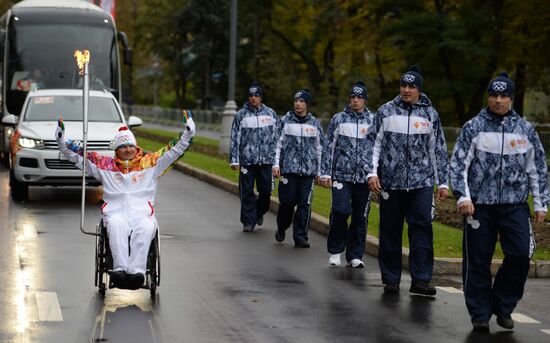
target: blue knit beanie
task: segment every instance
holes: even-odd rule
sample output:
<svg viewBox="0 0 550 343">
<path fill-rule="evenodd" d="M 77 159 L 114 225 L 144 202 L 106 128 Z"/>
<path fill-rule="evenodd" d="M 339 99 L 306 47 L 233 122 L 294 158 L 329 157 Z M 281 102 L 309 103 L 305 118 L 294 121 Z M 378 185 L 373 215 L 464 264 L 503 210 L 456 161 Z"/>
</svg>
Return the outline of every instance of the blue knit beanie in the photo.
<svg viewBox="0 0 550 343">
<path fill-rule="evenodd" d="M 423 88 L 423 77 L 422 77 L 420 68 L 416 65 L 412 65 L 407 72 L 402 75 L 400 82 L 400 86 L 412 86 L 420 90 Z"/>
<path fill-rule="evenodd" d="M 363 81 L 357 81 L 352 87 L 350 91 L 349 96 L 350 98 L 354 96 L 360 97 L 365 99 L 366 101 L 367 99 L 367 90 Z"/>
<path fill-rule="evenodd" d="M 513 99 L 515 90 L 515 83 L 511 80 L 506 72 L 501 72 L 498 76 L 491 80 L 488 86 L 488 93 L 490 96 L 494 96 L 498 95 L 507 96 Z"/>
<path fill-rule="evenodd" d="M 310 104 L 312 100 L 312 96 L 308 89 L 304 89 L 297 91 L 294 96 L 294 99 L 301 99 L 308 105 Z"/>
<path fill-rule="evenodd" d="M 249 88 L 248 91 L 248 96 L 254 96 L 263 97 L 263 91 L 260 85 L 259 84 L 254 82 Z"/>
</svg>

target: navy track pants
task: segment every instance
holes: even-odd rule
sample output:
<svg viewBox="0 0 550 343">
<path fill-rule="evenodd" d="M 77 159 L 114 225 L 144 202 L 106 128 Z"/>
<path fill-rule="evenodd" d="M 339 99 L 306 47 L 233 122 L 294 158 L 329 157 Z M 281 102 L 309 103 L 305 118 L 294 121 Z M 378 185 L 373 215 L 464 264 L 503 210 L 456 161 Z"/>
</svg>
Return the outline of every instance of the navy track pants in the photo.
<svg viewBox="0 0 550 343">
<path fill-rule="evenodd" d="M 330 254 L 339 254 L 345 251 L 346 260 L 350 261 L 353 259 L 362 259 L 364 253 L 367 228 L 368 216 L 370 207 L 369 198 L 370 192 L 367 183 L 354 183 L 343 181 L 333 181 L 332 190 L 332 204 L 328 237 L 327 242 L 327 249 Z M 351 222 L 348 228 L 348 219 L 351 214 Z"/>
<path fill-rule="evenodd" d="M 241 213 L 240 217 L 241 223 L 255 227 L 258 216 L 262 216 L 269 210 L 270 204 L 270 199 L 272 187 L 272 176 L 271 165 L 248 165 L 240 167 L 239 180 L 239 185 L 241 205 Z M 254 192 L 254 184 L 255 182 L 258 193 L 258 197 L 257 200 Z"/>
<path fill-rule="evenodd" d="M 409 269 L 413 281 L 431 281 L 433 269 L 433 241 L 432 218 L 433 188 L 428 187 L 412 190 L 387 190 L 389 196 L 387 200 L 380 196 L 380 204 L 379 263 L 383 284 L 399 284 L 401 279 L 402 263 L 402 237 L 404 220 L 406 219 L 408 226 L 408 236 L 410 249 L 409 258 Z"/>
<path fill-rule="evenodd" d="M 314 176 L 302 176 L 295 174 L 285 174 L 280 177 L 278 191 L 279 189 L 279 198 L 280 204 L 277 216 L 277 226 L 279 231 L 285 231 L 293 222 L 293 238 L 295 243 L 308 242 L 308 230 L 311 214 L 311 202 Z"/>
<path fill-rule="evenodd" d="M 489 320 L 492 314 L 499 315 L 508 315 L 512 313 L 518 302 L 523 296 L 524 286 L 528 275 L 530 258 L 534 249 L 534 240 L 530 220 L 530 210 L 527 202 L 522 204 L 476 205 L 473 218 L 479 222 L 479 226 L 476 230 L 465 219 L 463 246 L 463 273 L 464 293 L 467 307 L 473 322 Z M 493 282 L 490 271 L 491 262 L 497 240 L 498 236 L 505 256 Z"/>
</svg>

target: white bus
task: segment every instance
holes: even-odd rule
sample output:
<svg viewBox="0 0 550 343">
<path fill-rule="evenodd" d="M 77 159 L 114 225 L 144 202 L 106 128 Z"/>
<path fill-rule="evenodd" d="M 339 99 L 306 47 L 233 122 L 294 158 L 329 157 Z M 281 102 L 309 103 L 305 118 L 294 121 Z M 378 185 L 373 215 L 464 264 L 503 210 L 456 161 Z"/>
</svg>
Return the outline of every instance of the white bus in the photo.
<svg viewBox="0 0 550 343">
<path fill-rule="evenodd" d="M 26 0 L 16 4 L 0 17 L 0 118 L 12 114 L 18 116 L 28 92 L 35 89 L 62 89 L 81 88 L 82 81 L 78 74 L 73 53 L 76 50 L 88 49 L 91 54 L 90 69 L 90 89 L 105 89 L 111 92 L 120 103 L 121 99 L 121 71 L 118 45 L 120 41 L 123 50 L 124 64 L 131 64 L 132 55 L 125 34 L 117 31 L 113 17 L 97 6 L 82 0 Z M 9 144 L 10 128 L 4 126 L 0 131 L 0 152 L 5 163 L 9 163 Z"/>
</svg>

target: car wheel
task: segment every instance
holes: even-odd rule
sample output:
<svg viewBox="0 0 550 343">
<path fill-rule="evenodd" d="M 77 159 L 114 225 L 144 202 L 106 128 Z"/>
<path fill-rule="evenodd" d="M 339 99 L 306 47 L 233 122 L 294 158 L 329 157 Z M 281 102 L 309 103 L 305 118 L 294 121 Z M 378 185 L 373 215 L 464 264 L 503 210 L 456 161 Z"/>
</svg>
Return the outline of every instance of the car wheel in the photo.
<svg viewBox="0 0 550 343">
<path fill-rule="evenodd" d="M 28 184 L 26 184 L 17 180 L 13 174 L 13 171 L 10 171 L 10 180 L 11 196 L 14 201 L 16 201 L 20 202 L 28 200 L 29 187 Z"/>
<path fill-rule="evenodd" d="M 8 152 L 4 152 L 3 151 L 1 160 L 3 165 L 9 168 L 10 164 L 10 154 Z"/>
</svg>

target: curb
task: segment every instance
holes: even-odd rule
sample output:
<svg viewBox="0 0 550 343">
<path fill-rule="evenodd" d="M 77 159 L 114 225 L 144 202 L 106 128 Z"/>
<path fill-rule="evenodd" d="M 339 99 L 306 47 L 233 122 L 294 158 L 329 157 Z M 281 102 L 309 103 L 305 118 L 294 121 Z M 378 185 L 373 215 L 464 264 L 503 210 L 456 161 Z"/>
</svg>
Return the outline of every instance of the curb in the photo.
<svg viewBox="0 0 550 343">
<path fill-rule="evenodd" d="M 238 184 L 216 175 L 191 166 L 183 162 L 179 162 L 175 165 L 174 169 L 205 182 L 239 196 L 239 188 Z M 435 257 L 433 272 L 434 276 L 440 276 L 449 275 L 458 276 L 462 275 L 462 258 L 443 258 Z M 550 278 L 550 261 L 531 261 L 528 277 L 533 278 Z M 316 213 L 311 212 L 310 229 L 326 236 L 328 233 L 329 219 Z M 365 251 L 368 255 L 378 257 L 379 242 L 377 237 L 367 235 L 366 240 Z M 408 269 L 409 265 L 408 261 L 409 255 L 409 249 L 402 247 L 402 263 L 403 267 Z M 491 265 L 491 274 L 494 276 L 502 263 L 502 260 L 494 259 Z M 279 205 L 278 198 L 271 196 L 270 211 L 277 213 Z"/>
</svg>

